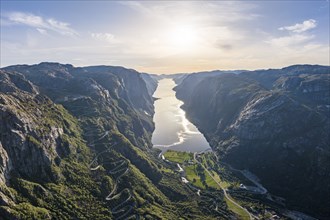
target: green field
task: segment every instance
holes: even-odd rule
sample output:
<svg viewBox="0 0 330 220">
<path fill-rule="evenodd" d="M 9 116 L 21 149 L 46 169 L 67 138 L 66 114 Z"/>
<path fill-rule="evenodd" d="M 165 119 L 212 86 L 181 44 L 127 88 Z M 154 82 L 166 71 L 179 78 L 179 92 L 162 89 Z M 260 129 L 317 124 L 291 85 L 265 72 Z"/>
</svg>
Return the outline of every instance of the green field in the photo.
<svg viewBox="0 0 330 220">
<path fill-rule="evenodd" d="M 202 182 L 201 178 L 198 174 L 196 170 L 197 165 L 189 165 L 191 166 L 187 166 L 183 169 L 185 169 L 187 179 L 194 185 L 197 187 L 202 188 L 200 189 L 205 189 L 205 187 Z"/>
<path fill-rule="evenodd" d="M 250 219 L 249 215 L 246 210 L 243 209 L 235 204 L 231 201 L 229 199 L 225 198 L 225 200 L 229 210 L 233 211 L 235 213 L 240 216 L 240 219 L 246 220 L 244 219 L 248 220 Z M 231 199 L 233 198 L 228 195 Z"/>
<path fill-rule="evenodd" d="M 210 187 L 216 189 L 221 190 L 220 186 L 214 181 L 210 175 L 205 172 L 205 181 L 208 187 Z"/>
<path fill-rule="evenodd" d="M 214 171 L 210 171 L 213 175 L 214 179 L 220 184 L 222 188 L 226 189 L 232 184 L 226 181 L 221 180 L 220 176 Z"/>
<path fill-rule="evenodd" d="M 182 164 L 189 161 L 190 159 L 192 162 L 193 158 L 193 153 L 188 152 L 184 152 L 178 151 L 168 150 L 163 154 L 166 159 L 170 161 Z"/>
<path fill-rule="evenodd" d="M 219 190 L 221 190 L 221 188 L 226 189 L 233 184 L 232 183 L 222 180 L 217 172 L 210 170 L 208 171 L 211 173 L 212 177 L 207 173 L 205 169 L 200 166 L 199 164 L 187 165 L 187 161 L 193 161 L 193 153 L 169 150 L 164 153 L 164 157 L 168 160 L 175 163 L 180 163 L 183 167 L 186 173 L 186 177 L 189 182 L 195 186 L 201 189 L 205 189 L 208 187 Z M 228 209 L 235 213 L 242 219 L 250 219 L 247 211 L 238 206 L 229 199 L 225 198 L 226 203 L 228 207 Z M 199 159 L 206 169 L 209 166 L 213 167 L 214 163 L 212 159 L 210 154 L 202 154 Z M 221 187 L 216 183 L 218 182 L 221 186 Z"/>
<path fill-rule="evenodd" d="M 228 188 L 231 184 L 230 183 L 225 181 L 221 181 L 221 179 L 219 175 L 215 172 L 213 171 L 209 171 L 213 174 L 213 178 L 208 174 L 206 174 L 206 182 L 209 187 L 212 187 L 218 189 L 224 188 L 224 189 Z M 229 210 L 233 211 L 235 213 L 240 216 L 240 219 L 250 219 L 249 215 L 246 210 L 243 209 L 235 204 L 230 200 L 226 198 L 225 199 L 225 200 Z M 215 181 L 215 179 L 221 186 L 221 188 Z M 226 194 L 233 200 L 234 200 L 230 195 Z"/>
<path fill-rule="evenodd" d="M 162 167 L 161 170 L 162 171 L 166 173 L 174 173 L 174 171 L 173 170 L 168 168 Z"/>
</svg>

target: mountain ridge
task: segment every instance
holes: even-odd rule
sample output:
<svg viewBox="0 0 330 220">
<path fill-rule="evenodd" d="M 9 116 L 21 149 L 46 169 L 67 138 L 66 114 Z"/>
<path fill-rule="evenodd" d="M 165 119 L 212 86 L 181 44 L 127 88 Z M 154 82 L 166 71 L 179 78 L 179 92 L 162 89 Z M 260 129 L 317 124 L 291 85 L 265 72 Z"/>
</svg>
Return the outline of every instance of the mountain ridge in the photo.
<svg viewBox="0 0 330 220">
<path fill-rule="evenodd" d="M 248 169 L 257 174 L 263 184 L 271 191 L 287 199 L 289 204 L 297 209 L 308 210 L 315 215 L 324 218 L 329 215 L 328 211 L 330 191 L 329 163 L 330 159 L 330 140 L 329 136 L 330 114 L 329 80 L 330 66 L 295 65 L 286 68 L 243 72 L 237 75 L 229 74 L 222 74 L 218 76 L 211 76 L 196 80 L 188 75 L 175 89 L 177 97 L 184 102 L 183 108 L 191 120 L 207 138 L 211 145 L 221 159 L 241 169 Z M 192 88 L 191 86 L 194 79 L 196 84 Z M 315 202 L 316 198 L 320 202 Z"/>
<path fill-rule="evenodd" d="M 57 63 L 43 63 L 35 65 L 23 65 L 7 67 L 0 70 L 0 172 L 0 216 L 5 219 L 117 219 L 174 219 L 178 215 L 199 219 L 215 219 L 219 214 L 203 203 L 192 189 L 185 185 L 174 171 L 170 171 L 168 164 L 158 158 L 160 151 L 152 148 L 151 137 L 154 126 L 152 119 L 153 113 L 153 99 L 151 93 L 156 87 L 155 81 L 147 75 L 142 75 L 138 72 L 120 67 L 94 67 L 85 69 Z M 222 218 L 236 216 L 225 206 L 220 206 Z"/>
<path fill-rule="evenodd" d="M 114 219 L 118 218 L 173 219 L 179 215 L 187 218 L 202 219 L 229 219 L 237 216 L 227 208 L 222 192 L 206 193 L 207 197 L 197 195 L 193 188 L 181 182 L 180 174 L 168 170 L 173 168 L 166 162 L 158 158 L 160 151 L 152 148 L 151 137 L 154 127 L 152 119 L 154 112 L 152 95 L 157 86 L 157 77 L 121 67 L 105 66 L 75 67 L 70 64 L 65 64 L 45 62 L 40 64 L 11 66 L 0 69 L 0 175 L 0 214 L 6 219 L 49 219 L 53 218 L 68 219 L 75 217 L 81 219 Z M 293 76 L 281 76 L 270 80 L 273 86 L 270 90 L 262 83 L 271 83 L 257 80 L 246 72 L 235 74 L 224 72 L 209 73 L 207 77 L 201 73 L 189 75 L 178 75 L 177 96 L 183 100 L 187 115 L 205 135 L 218 154 L 234 155 L 237 144 L 243 144 L 256 138 L 246 130 L 252 129 L 254 124 L 262 127 L 260 118 L 266 123 L 263 118 L 276 103 L 285 104 L 291 109 L 299 109 L 295 114 L 301 118 L 310 112 L 308 118 L 317 125 L 326 121 L 328 97 L 326 93 L 327 74 L 300 74 L 295 66 L 292 71 L 299 73 Z M 195 108 L 201 111 L 194 113 L 189 107 L 196 104 L 196 100 L 204 100 L 203 106 L 197 102 L 197 106 L 202 106 L 214 111 L 208 112 L 208 120 L 201 120 L 199 115 L 204 113 L 203 108 Z M 313 157 L 320 160 L 321 165 L 328 161 L 321 144 L 319 150 L 323 154 L 312 152 Z M 219 104 L 226 100 L 232 101 L 232 110 L 225 113 Z M 278 212 L 283 208 L 260 199 L 261 204 L 266 204 Z M 324 133 L 322 124 L 321 128 L 308 134 L 306 138 Z M 220 123 L 212 117 L 220 113 L 226 115 Z M 251 162 L 239 159 L 237 164 L 243 167 L 247 164 L 252 167 Z M 216 194 L 219 201 L 216 210 L 212 209 L 215 200 L 211 199 Z M 227 162 L 234 164 L 238 157 L 227 156 Z M 254 109 L 259 109 L 260 116 L 255 118 L 253 113 Z M 221 94 L 227 94 L 230 98 L 220 100 Z M 326 169 L 314 169 L 313 171 L 327 173 Z M 326 179 L 317 184 L 324 187 Z M 232 190 L 233 196 L 242 192 Z M 227 129 L 225 133 L 219 132 L 223 128 Z M 290 150 L 290 144 L 285 148 Z"/>
</svg>

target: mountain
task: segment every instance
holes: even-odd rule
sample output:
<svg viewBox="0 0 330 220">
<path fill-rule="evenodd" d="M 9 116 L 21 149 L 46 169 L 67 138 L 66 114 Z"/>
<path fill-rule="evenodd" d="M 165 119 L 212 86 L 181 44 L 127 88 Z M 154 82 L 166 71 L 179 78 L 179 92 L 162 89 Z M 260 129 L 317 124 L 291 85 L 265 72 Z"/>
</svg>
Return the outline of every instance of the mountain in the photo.
<svg viewBox="0 0 330 220">
<path fill-rule="evenodd" d="M 153 112 L 153 101 L 147 90 L 145 82 L 136 71 L 119 67 L 96 66 L 81 68 L 75 68 L 70 65 L 63 65 L 55 63 L 40 63 L 42 64 L 29 66 L 24 65 L 5 67 L 5 71 L 12 71 L 21 73 L 29 80 L 39 87 L 42 92 L 56 102 L 61 104 L 70 110 L 74 116 L 79 117 L 81 113 L 86 114 L 85 110 L 79 107 L 88 108 L 89 114 L 94 117 L 101 115 L 101 111 L 107 112 L 109 117 L 113 117 L 115 124 L 119 131 L 125 133 L 134 144 L 138 144 L 146 148 L 151 148 L 151 143 L 144 143 L 150 136 L 153 129 L 152 121 L 150 116 Z M 132 130 L 136 131 L 145 138 L 137 141 L 133 136 L 128 134 Z M 134 111 L 130 118 L 124 118 L 126 111 Z M 129 124 L 127 120 L 131 120 Z"/>
<path fill-rule="evenodd" d="M 262 184 L 271 192 L 286 199 L 286 203 L 290 208 L 302 211 L 322 219 L 327 219 L 330 215 L 330 139 L 329 135 L 330 125 L 330 67 L 315 65 L 293 65 L 285 68 L 253 71 L 247 71 L 237 74 L 224 73 L 216 76 L 202 75 L 189 75 L 175 88 L 177 97 L 184 102 L 183 109 L 187 111 L 187 116 L 205 136 L 219 156 L 219 163 L 226 162 L 239 169 L 248 169 L 257 175 L 260 179 Z"/>
<path fill-rule="evenodd" d="M 214 70 L 212 71 L 208 71 L 198 72 L 186 74 L 178 74 L 178 75 L 174 77 L 174 81 L 176 82 L 177 86 L 174 90 L 180 90 L 180 91 L 180 96 L 190 96 L 190 95 L 194 90 L 197 85 L 206 77 L 210 77 L 219 76 L 223 74 L 238 74 L 242 72 L 245 72 L 245 70 L 237 70 L 229 71 L 231 70 L 225 71 L 218 70 Z M 181 91 L 180 89 L 181 86 L 185 86 L 184 87 Z M 184 84 L 181 82 L 185 82 Z"/>
<path fill-rule="evenodd" d="M 158 85 L 158 82 L 155 75 L 153 75 L 145 73 L 141 73 L 141 76 L 144 81 L 145 81 L 148 92 L 151 97 L 154 93 Z"/>
<path fill-rule="evenodd" d="M 34 65 L 15 65 L 0 69 L 0 215 L 2 219 L 177 219 L 179 215 L 183 219 L 237 219 L 237 213 L 228 205 L 223 191 L 207 188 L 197 191 L 192 185 L 183 183 L 177 165 L 158 158 L 160 150 L 152 148 L 151 137 L 154 127 L 152 119 L 154 114 L 152 95 L 157 86 L 158 76 L 146 74 L 122 67 L 106 66 L 76 67 L 69 64 L 42 63 Z M 187 115 L 205 135 L 220 159 L 218 165 L 211 160 L 206 163 L 220 170 L 225 180 L 240 181 L 221 165 L 223 161 L 238 169 L 248 169 L 260 177 L 262 184 L 273 193 L 286 198 L 286 202 L 292 209 L 301 210 L 322 219 L 328 218 L 329 172 L 329 67 L 317 66 L 294 66 L 277 70 L 241 71 L 218 71 L 176 75 L 175 79 L 179 84 L 176 89 L 178 97 L 183 100 Z M 279 203 L 265 199 L 265 195 L 252 194 L 235 187 L 226 191 L 239 202 L 248 201 L 243 204 L 250 212 L 260 216 L 272 215 L 273 211 L 285 219 L 280 213 L 287 208 Z"/>
<path fill-rule="evenodd" d="M 215 219 L 218 214 L 208 208 L 208 203 L 197 197 L 196 193 L 182 182 L 178 174 L 169 170 L 168 164 L 158 158 L 160 151 L 152 148 L 151 137 L 154 127 L 152 120 L 154 111 L 152 93 L 156 87 L 155 81 L 149 76 L 126 68 L 109 66 L 75 67 L 69 64 L 49 63 L 42 63 L 35 65 L 16 65 L 0 69 L 0 219 L 176 219 L 178 215 L 185 218 L 202 219 Z M 219 207 L 225 219 L 234 216 L 225 206 Z M 219 198 L 223 198 L 221 192 Z"/>
</svg>

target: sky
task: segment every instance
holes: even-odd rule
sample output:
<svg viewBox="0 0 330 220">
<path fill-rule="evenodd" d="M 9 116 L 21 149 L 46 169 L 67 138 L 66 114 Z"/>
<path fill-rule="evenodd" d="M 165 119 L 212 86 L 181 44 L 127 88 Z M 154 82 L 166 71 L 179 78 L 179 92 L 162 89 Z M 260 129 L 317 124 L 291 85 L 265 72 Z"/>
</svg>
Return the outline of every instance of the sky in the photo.
<svg viewBox="0 0 330 220">
<path fill-rule="evenodd" d="M 1 67 L 17 64 L 34 64 L 46 61 L 51 62 L 69 63 L 75 66 L 105 65 L 122 66 L 143 72 L 161 74 L 181 73 L 213 70 L 258 69 L 279 68 L 295 64 L 313 64 L 330 65 L 329 36 L 329 0 L 313 1 L 187 1 L 29 1 L 1 1 L 1 16 L 0 21 L 1 33 Z"/>
</svg>

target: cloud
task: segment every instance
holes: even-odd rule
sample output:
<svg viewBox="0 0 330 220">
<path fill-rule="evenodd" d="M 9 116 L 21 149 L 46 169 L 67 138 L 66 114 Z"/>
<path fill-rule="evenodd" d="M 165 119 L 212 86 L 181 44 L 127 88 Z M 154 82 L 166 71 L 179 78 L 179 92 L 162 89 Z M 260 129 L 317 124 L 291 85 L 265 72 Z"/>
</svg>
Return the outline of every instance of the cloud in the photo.
<svg viewBox="0 0 330 220">
<path fill-rule="evenodd" d="M 177 54 L 189 51 L 187 46 L 183 51 L 180 47 L 173 46 L 176 39 L 184 27 L 191 27 L 193 33 L 190 40 L 194 42 L 194 46 L 190 49 L 196 51 L 206 47 L 229 51 L 238 48 L 238 44 L 243 41 L 249 36 L 246 30 L 248 26 L 243 25 L 249 23 L 257 19 L 261 16 L 257 12 L 258 6 L 251 2 L 247 2 L 217 1 L 213 2 L 195 1 L 162 1 L 158 2 L 146 1 L 120 1 L 119 4 L 130 9 L 139 15 L 142 19 L 136 19 L 136 22 L 145 21 L 139 25 L 143 26 L 150 27 L 147 31 L 139 35 L 146 35 L 150 37 L 147 42 L 157 46 L 158 47 L 146 50 L 160 49 L 159 54 L 175 53 Z M 141 40 L 133 42 L 133 44 L 143 44 L 144 40 L 141 36 Z M 143 45 L 138 47 L 140 51 Z"/>
<path fill-rule="evenodd" d="M 226 51 L 229 51 L 233 49 L 233 45 L 229 44 L 219 44 L 218 47 Z"/>
<path fill-rule="evenodd" d="M 47 31 L 44 29 L 40 28 L 36 28 L 37 31 L 42 34 L 45 35 L 47 34 Z"/>
<path fill-rule="evenodd" d="M 309 41 L 314 38 L 314 35 L 306 35 L 300 34 L 297 34 L 293 35 L 276 38 L 274 38 L 266 42 L 274 46 L 283 47 L 295 46 L 300 45 Z"/>
<path fill-rule="evenodd" d="M 132 9 L 140 12 L 144 14 L 152 14 L 151 10 L 148 7 L 144 6 L 141 2 L 133 1 L 121 1 L 117 3 L 119 3 L 119 4 L 132 8 Z"/>
<path fill-rule="evenodd" d="M 77 36 L 78 34 L 75 30 L 70 27 L 70 24 L 64 22 L 58 21 L 52 18 L 48 19 L 29 13 L 17 12 L 12 12 L 6 14 L 2 16 L 3 23 L 6 25 L 24 25 L 35 28 L 36 30 L 42 34 L 46 34 L 48 30 L 49 31 L 53 31 L 63 35 L 72 36 Z"/>
<path fill-rule="evenodd" d="M 311 19 L 303 21 L 303 23 L 298 23 L 294 25 L 290 26 L 280 27 L 279 30 L 284 30 L 291 31 L 295 33 L 301 33 L 314 28 L 318 25 L 317 24 L 316 20 Z"/>
<path fill-rule="evenodd" d="M 113 34 L 109 33 L 91 33 L 91 37 L 97 40 L 105 41 L 109 43 L 117 43 L 118 41 Z"/>
<path fill-rule="evenodd" d="M 301 47 L 305 47 L 305 46 L 310 44 L 311 40 L 315 38 L 315 36 L 307 33 L 306 31 L 307 31 L 316 27 L 317 26 L 317 22 L 313 19 L 309 19 L 302 22 L 303 23 L 298 23 L 291 26 L 286 26 L 278 28 L 278 30 L 285 31 L 285 30 L 290 32 L 286 36 L 278 37 L 274 37 L 267 41 L 265 41 L 273 46 L 281 48 L 288 48 L 286 49 Z"/>
<path fill-rule="evenodd" d="M 158 19 L 159 20 L 173 22 L 185 20 L 196 23 L 200 23 L 204 25 L 216 26 L 220 25 L 221 26 L 227 22 L 232 22 L 244 20 L 253 20 L 258 18 L 261 16 L 252 12 L 257 6 L 250 2 L 236 2 L 232 1 L 228 2 L 224 1 L 213 2 L 191 1 L 163 1 L 155 3 L 151 1 L 120 1 L 119 4 L 123 5 L 132 9 L 144 15 L 152 18 L 152 20 Z"/>
</svg>

